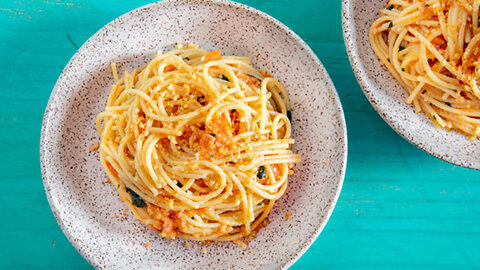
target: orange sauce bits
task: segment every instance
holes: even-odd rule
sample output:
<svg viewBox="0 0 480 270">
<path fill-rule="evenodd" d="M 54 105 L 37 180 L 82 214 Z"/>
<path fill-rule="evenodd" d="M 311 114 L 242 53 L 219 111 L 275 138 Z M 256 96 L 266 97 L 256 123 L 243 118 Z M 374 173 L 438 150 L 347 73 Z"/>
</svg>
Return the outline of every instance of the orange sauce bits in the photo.
<svg viewBox="0 0 480 270">
<path fill-rule="evenodd" d="M 168 65 L 164 68 L 164 72 L 170 72 L 176 70 L 176 67 L 173 65 Z"/>
<path fill-rule="evenodd" d="M 180 212 L 168 210 L 159 207 L 151 204 L 149 204 L 146 211 L 156 219 L 156 223 L 152 224 L 154 229 L 161 232 L 165 237 L 172 238 L 176 236 L 177 230 L 185 226 L 185 221 L 180 218 Z"/>
<path fill-rule="evenodd" d="M 235 72 L 238 78 L 242 81 L 246 83 L 246 84 L 251 86 L 252 85 L 258 87 L 260 87 L 261 83 L 261 81 L 253 76 L 244 74 L 245 73 L 239 72 Z"/>
<path fill-rule="evenodd" d="M 114 168 L 109 162 L 106 162 L 106 164 L 109 170 L 112 174 L 113 175 L 116 177 L 118 176 L 118 173 Z"/>
<path fill-rule="evenodd" d="M 206 63 L 210 61 L 213 61 L 218 60 L 222 58 L 222 55 L 220 51 L 219 50 L 215 50 L 213 51 L 208 52 L 204 55 L 203 62 Z"/>
<path fill-rule="evenodd" d="M 437 50 L 441 50 L 446 49 L 447 45 L 447 43 L 443 37 L 439 36 L 438 36 L 431 41 L 433 45 L 434 45 Z"/>
<path fill-rule="evenodd" d="M 205 131 L 200 141 L 200 158 L 204 160 L 209 160 L 220 157 L 219 156 L 227 154 L 230 147 L 234 129 L 225 115 L 214 117 L 211 122 L 206 126 Z"/>
<path fill-rule="evenodd" d="M 260 179 L 259 178 L 259 182 L 264 185 L 270 185 L 274 183 L 279 181 L 281 177 L 281 169 L 279 165 L 278 164 L 274 164 L 272 165 L 271 166 L 274 179 L 269 178 L 271 177 L 267 177 Z"/>
</svg>

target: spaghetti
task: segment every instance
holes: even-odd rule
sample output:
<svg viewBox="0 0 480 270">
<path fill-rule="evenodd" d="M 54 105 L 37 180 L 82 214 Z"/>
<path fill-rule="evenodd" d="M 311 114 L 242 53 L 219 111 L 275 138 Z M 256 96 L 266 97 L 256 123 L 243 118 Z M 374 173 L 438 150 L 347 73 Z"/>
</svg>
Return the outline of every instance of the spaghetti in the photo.
<svg viewBox="0 0 480 270">
<path fill-rule="evenodd" d="M 106 173 L 122 199 L 138 219 L 167 238 L 181 238 L 200 241 L 233 241 L 246 248 L 245 236 L 253 237 L 260 227 L 264 226 L 275 202 L 287 189 L 287 177 L 293 173 L 293 165 L 301 159 L 289 149 L 294 142 L 289 115 L 289 104 L 285 88 L 267 72 L 257 70 L 251 66 L 249 57 L 224 56 L 217 50 L 208 52 L 191 43 L 185 47 L 178 45 L 177 49 L 164 53 L 159 52 L 151 62 L 119 77 L 114 63 L 112 67 L 115 83 L 111 88 L 105 111 L 98 115 L 96 123 L 101 138 L 100 159 Z"/>
<path fill-rule="evenodd" d="M 433 120 L 437 127 L 454 130 L 464 134 L 473 140 L 480 136 L 480 31 L 479 12 L 480 0 L 389 0 L 386 8 L 380 11 L 381 17 L 376 20 L 370 28 L 369 37 L 372 48 L 381 61 L 409 94 L 406 103 L 412 104 L 416 112 L 424 112 Z"/>
</svg>

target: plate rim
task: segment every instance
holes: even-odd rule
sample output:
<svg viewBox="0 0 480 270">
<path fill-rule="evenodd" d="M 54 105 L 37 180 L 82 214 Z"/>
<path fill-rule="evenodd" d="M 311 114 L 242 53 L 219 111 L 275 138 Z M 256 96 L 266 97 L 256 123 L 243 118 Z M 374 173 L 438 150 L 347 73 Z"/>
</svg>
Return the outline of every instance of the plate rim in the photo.
<svg viewBox="0 0 480 270">
<path fill-rule="evenodd" d="M 377 104 L 378 99 L 375 95 L 374 91 L 369 86 L 369 76 L 361 68 L 362 63 L 360 56 L 355 51 L 356 46 L 355 38 L 357 34 L 355 30 L 356 25 L 350 25 L 352 21 L 350 11 L 353 0 L 342 0 L 342 23 L 343 37 L 350 65 L 357 80 L 366 98 L 380 116 L 396 133 L 413 145 L 434 157 L 454 165 L 470 169 L 480 170 L 480 166 L 476 166 L 474 162 L 470 162 L 460 158 L 455 158 L 455 155 L 444 154 L 436 152 L 434 148 L 429 149 L 421 143 L 417 141 L 413 133 L 409 134 L 403 126 L 391 120 L 386 116 L 389 114 L 381 110 Z M 442 129 L 441 131 L 446 131 Z"/>
<path fill-rule="evenodd" d="M 186 4 L 190 3 L 205 4 L 212 4 L 224 6 L 231 6 L 245 10 L 259 16 L 280 28 L 289 36 L 296 40 L 299 44 L 313 60 L 325 78 L 327 87 L 331 94 L 334 100 L 334 108 L 337 112 L 338 123 L 342 138 L 339 142 L 342 154 L 341 165 L 339 172 L 335 193 L 331 200 L 327 205 L 328 208 L 323 222 L 319 222 L 315 228 L 314 232 L 309 236 L 307 240 L 283 265 L 279 265 L 279 269 L 287 269 L 291 266 L 302 256 L 318 237 L 328 222 L 339 198 L 343 185 L 346 172 L 348 152 L 348 144 L 347 129 L 344 111 L 336 88 L 329 74 L 324 66 L 315 53 L 300 36 L 281 22 L 270 15 L 264 12 L 244 4 L 227 0 L 166 0 L 162 1 L 158 1 L 137 7 L 124 13 L 105 24 L 90 37 L 81 46 L 71 57 L 61 72 L 55 84 L 49 97 L 43 117 L 40 136 L 39 146 L 41 171 L 44 190 L 51 210 L 58 224 L 70 243 L 83 258 L 96 269 L 105 268 L 93 256 L 80 247 L 78 243 L 73 240 L 71 233 L 61 218 L 55 202 L 50 193 L 51 186 L 47 177 L 46 154 L 48 152 L 46 148 L 46 140 L 49 133 L 50 119 L 52 111 L 52 105 L 55 100 L 60 89 L 59 85 L 65 76 L 66 72 L 80 53 L 82 53 L 89 44 L 93 43 L 104 33 L 107 26 L 115 24 L 120 20 L 144 9 L 148 9 L 154 6 L 167 6 L 173 4 Z"/>
</svg>

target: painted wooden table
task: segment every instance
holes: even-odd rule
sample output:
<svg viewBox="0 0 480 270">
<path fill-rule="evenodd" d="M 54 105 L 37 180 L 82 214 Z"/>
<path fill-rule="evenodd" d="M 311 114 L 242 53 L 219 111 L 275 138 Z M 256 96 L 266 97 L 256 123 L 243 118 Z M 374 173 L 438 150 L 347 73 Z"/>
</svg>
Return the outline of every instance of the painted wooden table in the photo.
<svg viewBox="0 0 480 270">
<path fill-rule="evenodd" d="M 410 144 L 399 136 L 377 115 L 360 90 L 349 65 L 343 42 L 341 26 L 341 0 L 242 0 L 241 2 L 261 10 L 279 19 L 302 37 L 317 54 L 329 72 L 337 88 L 345 111 L 348 129 L 349 145 L 348 167 L 344 186 L 336 208 L 325 229 L 313 245 L 292 268 L 296 269 L 379 268 L 480 269 L 480 172 L 451 165 L 428 155 Z M 97 30 L 116 17 L 150 1 L 118 0 L 0 0 L 0 87 L 1 91 L 0 122 L 0 169 L 2 173 L 2 186 L 0 190 L 0 269 L 90 269 L 91 267 L 74 249 L 63 234 L 52 215 L 43 189 L 39 161 L 39 137 L 43 113 L 50 93 L 61 71 L 75 51 Z"/>
</svg>

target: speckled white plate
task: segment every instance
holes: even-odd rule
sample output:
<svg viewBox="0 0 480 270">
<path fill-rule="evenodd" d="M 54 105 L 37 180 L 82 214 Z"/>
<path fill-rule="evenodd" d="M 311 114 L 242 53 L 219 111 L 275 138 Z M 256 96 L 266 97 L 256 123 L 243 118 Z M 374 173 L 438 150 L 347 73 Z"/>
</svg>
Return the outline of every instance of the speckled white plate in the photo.
<svg viewBox="0 0 480 270">
<path fill-rule="evenodd" d="M 424 113 L 416 114 L 412 106 L 405 103 L 408 94 L 396 81 L 380 62 L 371 48 L 368 39 L 368 33 L 371 25 L 378 16 L 378 11 L 387 5 L 387 0 L 343 0 L 343 29 L 346 48 L 355 74 L 366 96 L 377 111 L 391 127 L 410 142 L 434 156 L 454 164 L 475 169 L 480 169 L 480 140 L 470 141 L 465 136 L 455 132 L 450 132 L 436 128 L 431 120 Z"/>
<path fill-rule="evenodd" d="M 46 109 L 42 130 L 40 154 L 45 189 L 53 212 L 62 229 L 75 248 L 96 268 L 103 269 L 275 269 L 288 267 L 305 252 L 323 229 L 334 207 L 342 185 L 346 164 L 346 129 L 341 105 L 333 84 L 321 63 L 308 46 L 294 33 L 275 19 L 252 8 L 226 1 L 181 1 L 154 3 L 132 11 L 116 19 L 100 30 L 86 42 L 72 58 L 58 79 Z M 294 176 L 290 178 L 289 192 L 278 201 L 270 217 L 271 223 L 259 232 L 257 238 L 251 241 L 246 252 L 232 243 L 216 243 L 206 247 L 208 254 L 203 254 L 202 247 L 193 241 L 187 249 L 185 241 L 175 240 L 174 246 L 129 214 L 120 220 L 113 215 L 121 215 L 126 208 L 111 185 L 101 183 L 107 179 L 100 165 L 97 152 L 89 152 L 89 146 L 99 140 L 95 127 L 95 117 L 104 108 L 110 85 L 113 81 L 109 64 L 115 60 L 121 72 L 137 67 L 150 60 L 157 51 L 172 49 L 176 42 L 195 42 L 208 49 L 217 48 L 227 53 L 252 57 L 255 66 L 269 70 L 287 87 L 292 104 L 295 150 L 303 156 Z M 292 212 L 290 219 L 284 219 L 287 212 Z"/>
</svg>

